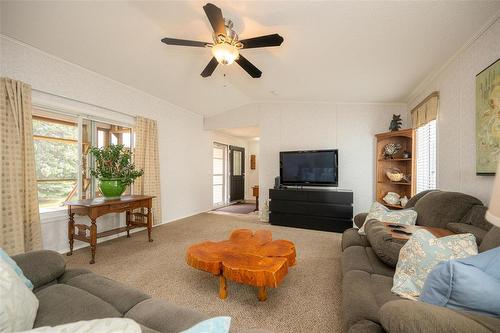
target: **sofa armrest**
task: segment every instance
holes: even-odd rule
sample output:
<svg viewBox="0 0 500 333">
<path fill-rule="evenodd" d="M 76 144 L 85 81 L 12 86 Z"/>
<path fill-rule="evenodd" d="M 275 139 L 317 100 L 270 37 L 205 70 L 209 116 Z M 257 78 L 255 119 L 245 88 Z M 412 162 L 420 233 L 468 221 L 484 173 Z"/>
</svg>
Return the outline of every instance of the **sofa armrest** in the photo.
<svg viewBox="0 0 500 333">
<path fill-rule="evenodd" d="M 392 333 L 415 333 L 426 332 L 430 333 L 447 332 L 466 332 L 485 333 L 498 332 L 498 328 L 500 324 L 500 319 L 477 315 L 470 315 L 467 313 L 455 311 L 448 308 L 436 306 L 418 301 L 402 300 L 388 302 L 382 306 L 379 313 L 380 321 L 386 331 Z"/>
<path fill-rule="evenodd" d="M 33 251 L 13 256 L 12 259 L 16 262 L 23 272 L 23 274 L 34 284 L 34 290 L 57 279 L 63 275 L 65 271 L 66 264 L 62 256 L 58 253 L 54 251 L 44 250 L 39 251 Z"/>
<path fill-rule="evenodd" d="M 354 224 L 359 228 L 361 228 L 363 225 L 365 221 L 368 214 L 369 213 L 360 213 L 354 216 Z"/>
</svg>

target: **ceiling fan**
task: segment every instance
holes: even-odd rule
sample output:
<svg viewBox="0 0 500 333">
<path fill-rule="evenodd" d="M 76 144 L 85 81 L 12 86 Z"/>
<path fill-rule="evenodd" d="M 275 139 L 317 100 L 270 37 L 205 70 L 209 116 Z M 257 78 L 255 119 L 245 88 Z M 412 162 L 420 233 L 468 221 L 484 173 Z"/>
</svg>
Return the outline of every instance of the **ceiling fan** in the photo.
<svg viewBox="0 0 500 333">
<path fill-rule="evenodd" d="M 211 76 L 218 64 L 230 65 L 234 62 L 238 63 L 252 78 L 261 78 L 262 72 L 242 55 L 240 54 L 240 50 L 244 49 L 265 47 L 280 46 L 284 40 L 279 34 L 273 34 L 257 37 L 241 40 L 233 29 L 233 23 L 230 19 L 224 20 L 221 9 L 211 3 L 207 3 L 203 8 L 207 16 L 214 31 L 213 36 L 213 43 L 171 38 L 163 38 L 162 42 L 169 45 L 187 46 L 194 47 L 206 47 L 211 48 L 213 57 L 200 75 L 203 77 L 207 77 Z"/>
</svg>

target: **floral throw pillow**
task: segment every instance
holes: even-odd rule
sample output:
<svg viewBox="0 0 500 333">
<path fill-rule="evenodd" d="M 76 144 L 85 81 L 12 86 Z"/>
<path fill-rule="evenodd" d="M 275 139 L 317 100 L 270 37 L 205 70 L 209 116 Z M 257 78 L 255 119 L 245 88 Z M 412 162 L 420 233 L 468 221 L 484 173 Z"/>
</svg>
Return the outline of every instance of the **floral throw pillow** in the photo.
<svg viewBox="0 0 500 333">
<path fill-rule="evenodd" d="M 460 234 L 437 238 L 424 228 L 415 232 L 401 249 L 393 281 L 392 292 L 406 298 L 415 299 L 420 295 L 427 277 L 433 268 L 439 263 L 453 259 L 465 258 L 470 256 L 477 255 L 478 250 L 475 238 L 472 234 Z"/>
<path fill-rule="evenodd" d="M 400 210 L 391 210 L 386 207 L 378 202 L 374 202 L 371 207 L 363 225 L 358 231 L 358 234 L 365 235 L 364 227 L 367 221 L 374 219 L 383 222 L 389 222 L 397 224 L 410 225 L 415 225 L 417 217 L 417 212 L 412 209 Z"/>
</svg>

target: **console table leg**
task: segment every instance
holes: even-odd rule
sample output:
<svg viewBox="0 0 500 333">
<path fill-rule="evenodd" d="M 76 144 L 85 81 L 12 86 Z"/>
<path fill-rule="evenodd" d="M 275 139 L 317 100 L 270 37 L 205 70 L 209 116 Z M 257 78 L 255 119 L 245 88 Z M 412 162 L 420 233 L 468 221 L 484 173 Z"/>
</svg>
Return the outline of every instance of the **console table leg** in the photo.
<svg viewBox="0 0 500 333">
<path fill-rule="evenodd" d="M 126 220 L 127 234 L 127 238 L 130 238 L 130 211 L 126 211 Z"/>
<path fill-rule="evenodd" d="M 73 254 L 74 235 L 74 213 L 69 213 L 68 231 L 69 247 L 69 252 L 66 254 L 69 256 Z"/>
<path fill-rule="evenodd" d="M 91 257 L 90 264 L 94 264 L 95 262 L 95 257 L 97 241 L 97 229 L 96 220 L 94 219 L 91 220 L 90 235 Z"/>
<path fill-rule="evenodd" d="M 227 284 L 226 279 L 223 275 L 220 275 L 219 278 L 219 298 L 222 299 L 226 299 L 228 294 L 227 288 Z"/>
<path fill-rule="evenodd" d="M 151 242 L 154 240 L 151 238 L 152 228 L 152 214 L 151 210 L 152 210 L 151 206 L 149 208 L 148 206 L 147 221 L 148 239 L 150 243 Z"/>
<path fill-rule="evenodd" d="M 265 286 L 263 287 L 258 287 L 258 300 L 262 302 L 262 301 L 266 301 L 267 297 L 266 287 Z"/>
</svg>

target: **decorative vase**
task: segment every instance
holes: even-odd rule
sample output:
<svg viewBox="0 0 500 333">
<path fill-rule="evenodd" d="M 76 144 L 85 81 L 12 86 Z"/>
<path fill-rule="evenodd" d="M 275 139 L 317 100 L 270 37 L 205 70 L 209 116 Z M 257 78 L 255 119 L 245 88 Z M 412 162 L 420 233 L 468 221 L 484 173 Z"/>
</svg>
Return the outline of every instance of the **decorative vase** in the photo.
<svg viewBox="0 0 500 333">
<path fill-rule="evenodd" d="M 126 185 L 122 183 L 121 179 L 100 179 L 99 182 L 99 188 L 104 197 L 105 200 L 110 200 L 119 199 L 123 193 L 126 189 Z"/>
</svg>

